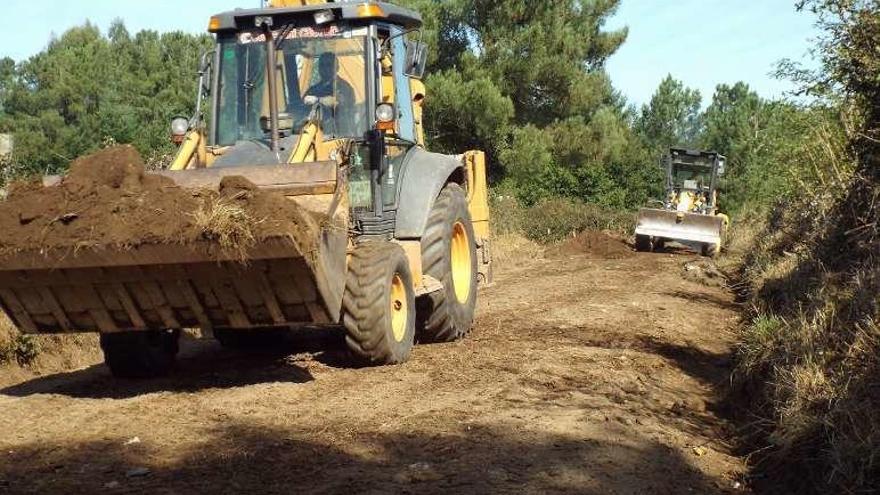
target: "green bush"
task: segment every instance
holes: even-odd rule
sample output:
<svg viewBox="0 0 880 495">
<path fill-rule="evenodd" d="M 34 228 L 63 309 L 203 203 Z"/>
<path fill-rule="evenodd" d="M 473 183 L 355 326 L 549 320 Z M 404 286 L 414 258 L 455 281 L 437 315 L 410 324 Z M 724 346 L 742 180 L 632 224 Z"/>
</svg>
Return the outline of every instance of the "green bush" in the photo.
<svg viewBox="0 0 880 495">
<path fill-rule="evenodd" d="M 534 241 L 542 243 L 551 243 L 560 241 L 588 230 L 600 230 L 616 232 L 629 235 L 634 227 L 634 214 L 607 209 L 600 206 L 563 198 L 547 199 L 527 208 L 514 198 L 509 196 L 493 197 L 493 224 L 496 232 L 503 234 L 518 233 Z"/>
</svg>

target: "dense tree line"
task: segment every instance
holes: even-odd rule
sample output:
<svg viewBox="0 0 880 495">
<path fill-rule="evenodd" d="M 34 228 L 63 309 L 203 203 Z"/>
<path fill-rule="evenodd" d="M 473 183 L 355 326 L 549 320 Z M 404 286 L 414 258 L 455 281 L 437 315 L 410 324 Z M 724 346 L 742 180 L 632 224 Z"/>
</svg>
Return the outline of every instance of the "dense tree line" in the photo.
<svg viewBox="0 0 880 495">
<path fill-rule="evenodd" d="M 191 113 L 195 95 L 195 73 L 201 52 L 210 47 L 210 37 L 175 33 L 140 32 L 132 36 L 119 20 L 105 34 L 91 24 L 71 29 L 50 42 L 44 51 L 18 64 L 7 58 L 0 62 L 0 132 L 13 132 L 16 140 L 15 164 L 27 171 L 44 173 L 61 171 L 71 160 L 106 143 L 132 143 L 149 159 L 154 160 L 171 151 L 168 141 L 168 122 L 173 115 Z"/>
<path fill-rule="evenodd" d="M 727 207 L 739 208 L 760 188 L 769 196 L 775 173 L 765 162 L 783 145 L 797 139 L 798 125 L 807 125 L 809 111 L 786 103 L 764 101 L 743 83 L 719 86 L 705 112 L 701 95 L 670 76 L 661 83 L 651 101 L 639 110 L 613 88 L 604 64 L 626 40 L 628 31 L 603 29 L 621 0 L 522 1 L 518 0 L 400 0 L 402 4 L 421 11 L 427 23 L 422 34 L 432 48 L 429 62 L 427 120 L 430 145 L 436 150 L 457 153 L 469 148 L 485 149 L 491 157 L 493 183 L 501 191 L 530 205 L 557 196 L 620 209 L 633 209 L 660 195 L 663 183 L 657 159 L 671 145 L 712 148 L 730 155 L 732 177 Z M 171 151 L 166 129 L 171 116 L 191 113 L 195 91 L 195 72 L 199 55 L 211 45 L 210 36 L 144 31 L 131 36 L 120 20 L 104 34 L 90 24 L 70 30 L 51 42 L 44 51 L 25 61 L 0 60 L 0 131 L 16 135 L 15 172 L 60 172 L 72 158 L 109 142 L 132 143 L 152 162 L 160 163 Z"/>
</svg>

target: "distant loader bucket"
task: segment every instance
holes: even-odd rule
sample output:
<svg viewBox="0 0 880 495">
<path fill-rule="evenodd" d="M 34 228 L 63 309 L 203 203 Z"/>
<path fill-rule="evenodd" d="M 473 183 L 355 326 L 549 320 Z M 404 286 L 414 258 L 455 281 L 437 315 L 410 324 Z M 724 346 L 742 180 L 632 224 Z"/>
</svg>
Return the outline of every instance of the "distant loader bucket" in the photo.
<svg viewBox="0 0 880 495">
<path fill-rule="evenodd" d="M 653 209 L 642 209 L 639 213 L 636 230 L 636 235 L 641 235 L 677 241 L 694 242 L 715 245 L 720 245 L 723 228 L 723 219 L 717 216 Z"/>
</svg>

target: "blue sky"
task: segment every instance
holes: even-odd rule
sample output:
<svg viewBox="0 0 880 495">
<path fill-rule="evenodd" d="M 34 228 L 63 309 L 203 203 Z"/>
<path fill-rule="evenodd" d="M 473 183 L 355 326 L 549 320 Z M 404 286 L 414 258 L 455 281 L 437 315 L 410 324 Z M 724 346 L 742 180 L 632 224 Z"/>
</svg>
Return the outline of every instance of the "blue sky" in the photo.
<svg viewBox="0 0 880 495">
<path fill-rule="evenodd" d="M 779 97 L 793 88 L 791 84 L 771 77 L 778 61 L 788 58 L 809 63 L 808 50 L 819 33 L 814 27 L 815 18 L 810 14 L 795 11 L 795 0 L 623 0 L 617 14 L 608 23 L 608 29 L 629 26 L 629 39 L 609 61 L 608 68 L 615 87 L 636 104 L 647 103 L 662 79 L 669 74 L 701 92 L 706 106 L 710 100 L 717 84 L 744 81 L 764 97 Z"/>
<path fill-rule="evenodd" d="M 803 59 L 816 35 L 811 15 L 794 11 L 794 0 L 622 0 L 621 8 L 608 24 L 609 28 L 630 26 L 629 39 L 619 52 L 609 60 L 608 68 L 616 88 L 637 104 L 647 103 L 659 83 L 668 73 L 702 92 L 706 104 L 718 83 L 744 80 L 765 97 L 779 97 L 792 86 L 769 76 L 778 60 L 784 58 Z M 44 48 L 51 34 L 57 34 L 88 19 L 104 29 L 117 17 L 123 18 L 130 31 L 145 29 L 203 32 L 211 14 L 239 7 L 257 7 L 260 0 L 140 0 L 3 0 L 5 15 L 0 18 L 0 55 L 22 60 Z"/>
</svg>

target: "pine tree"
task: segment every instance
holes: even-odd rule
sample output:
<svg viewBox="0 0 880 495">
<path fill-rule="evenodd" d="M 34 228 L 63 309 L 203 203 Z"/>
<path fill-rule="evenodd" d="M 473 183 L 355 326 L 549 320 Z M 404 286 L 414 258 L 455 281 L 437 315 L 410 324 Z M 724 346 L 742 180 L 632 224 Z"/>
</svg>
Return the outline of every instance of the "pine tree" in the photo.
<svg viewBox="0 0 880 495">
<path fill-rule="evenodd" d="M 635 125 L 637 131 L 655 153 L 660 154 L 672 146 L 696 147 L 702 129 L 701 116 L 701 103 L 702 99 L 699 91 L 688 88 L 681 82 L 668 75 L 661 83 L 652 98 L 649 104 L 642 107 L 641 113 Z"/>
</svg>

